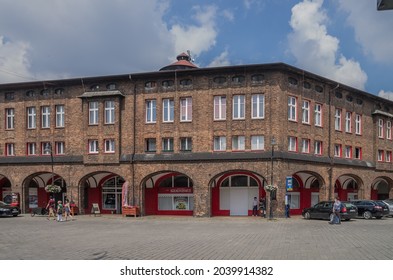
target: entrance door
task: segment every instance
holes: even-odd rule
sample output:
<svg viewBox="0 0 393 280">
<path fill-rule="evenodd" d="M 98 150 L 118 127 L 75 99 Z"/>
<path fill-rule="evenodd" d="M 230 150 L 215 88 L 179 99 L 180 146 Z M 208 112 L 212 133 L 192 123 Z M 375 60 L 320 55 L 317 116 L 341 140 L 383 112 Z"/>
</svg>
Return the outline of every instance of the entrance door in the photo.
<svg viewBox="0 0 393 280">
<path fill-rule="evenodd" d="M 230 193 L 230 215 L 239 216 L 247 216 L 248 214 L 248 189 L 245 187 L 235 188 L 237 187 L 232 187 Z"/>
</svg>

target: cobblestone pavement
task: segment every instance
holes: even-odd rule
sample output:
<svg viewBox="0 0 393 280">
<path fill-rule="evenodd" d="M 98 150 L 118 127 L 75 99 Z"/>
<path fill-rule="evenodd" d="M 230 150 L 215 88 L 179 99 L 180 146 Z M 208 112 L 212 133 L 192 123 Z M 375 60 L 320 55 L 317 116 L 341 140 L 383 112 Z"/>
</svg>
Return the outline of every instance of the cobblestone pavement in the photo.
<svg viewBox="0 0 393 280">
<path fill-rule="evenodd" d="M 49 221 L 45 217 L 39 216 L 22 215 L 15 218 L 0 218 L 0 259 L 53 260 L 71 259 L 80 260 L 114 259 L 153 260 L 161 259 L 172 260 L 214 260 L 218 259 L 229 260 L 303 260 L 307 259 L 326 260 L 393 260 L 393 218 L 385 218 L 381 220 L 371 220 L 357 219 L 337 225 L 329 225 L 327 221 L 315 220 L 305 220 L 300 217 L 285 219 L 266 220 L 259 217 L 221 217 L 205 218 L 154 216 L 138 218 L 130 217 L 124 218 L 119 215 L 104 215 L 99 217 L 89 216 L 77 216 L 74 221 L 63 222 Z"/>
</svg>

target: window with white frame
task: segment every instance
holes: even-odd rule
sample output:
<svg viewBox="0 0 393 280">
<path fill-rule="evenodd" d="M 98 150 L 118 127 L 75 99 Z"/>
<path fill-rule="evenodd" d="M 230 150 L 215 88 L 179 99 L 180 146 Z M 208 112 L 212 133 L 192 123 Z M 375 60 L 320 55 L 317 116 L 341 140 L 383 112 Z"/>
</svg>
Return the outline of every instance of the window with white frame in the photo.
<svg viewBox="0 0 393 280">
<path fill-rule="evenodd" d="M 174 139 L 172 138 L 163 138 L 162 141 L 162 151 L 165 152 L 173 152 L 174 150 Z"/>
<path fill-rule="evenodd" d="M 350 146 L 345 146 L 345 150 L 344 154 L 345 158 L 352 158 L 352 147 Z"/>
<path fill-rule="evenodd" d="M 378 156 L 377 154 L 378 158 L 378 161 L 381 162 L 384 160 L 384 151 L 382 150 L 378 150 Z"/>
<path fill-rule="evenodd" d="M 342 145 L 340 144 L 335 144 L 334 147 L 334 156 L 337 157 L 341 157 L 342 155 Z"/>
<path fill-rule="evenodd" d="M 180 138 L 180 151 L 192 151 L 192 138 L 190 137 L 184 137 Z"/>
<path fill-rule="evenodd" d="M 244 119 L 245 117 L 245 96 L 243 95 L 236 95 L 234 96 L 233 97 L 233 119 Z"/>
<path fill-rule="evenodd" d="M 350 133 L 352 132 L 352 113 L 350 112 L 346 112 L 345 117 L 345 132 Z"/>
<path fill-rule="evenodd" d="M 382 119 L 378 119 L 378 136 L 379 138 L 383 138 L 384 136 L 384 121 Z"/>
<path fill-rule="evenodd" d="M 105 124 L 114 124 L 115 122 L 115 102 L 113 101 L 105 101 Z"/>
<path fill-rule="evenodd" d="M 15 117 L 15 112 L 14 108 L 7 108 L 5 109 L 6 119 L 6 129 L 14 129 Z"/>
<path fill-rule="evenodd" d="M 97 125 L 99 121 L 99 113 L 98 102 L 94 101 L 90 102 L 89 103 L 89 125 Z"/>
<path fill-rule="evenodd" d="M 264 109 L 265 103 L 265 98 L 264 94 L 253 94 L 252 97 L 252 112 L 251 112 L 253 120 L 254 119 L 262 119 L 264 118 L 265 108 Z"/>
<path fill-rule="evenodd" d="M 390 140 L 392 139 L 392 132 L 391 121 L 387 121 L 386 124 L 386 138 Z"/>
<path fill-rule="evenodd" d="M 31 143 L 27 143 L 27 155 L 32 156 L 32 155 L 36 155 L 37 154 L 36 143 L 30 142 Z"/>
<path fill-rule="evenodd" d="M 362 151 L 361 147 L 355 147 L 354 152 L 354 158 L 357 159 L 361 159 L 362 157 Z"/>
<path fill-rule="evenodd" d="M 115 140 L 113 139 L 105 139 L 104 143 L 105 147 L 105 153 L 115 153 Z"/>
<path fill-rule="evenodd" d="M 307 100 L 303 100 L 302 105 L 302 123 L 307 124 L 311 123 L 310 122 L 310 102 Z"/>
<path fill-rule="evenodd" d="M 316 140 L 314 142 L 314 154 L 317 155 L 322 155 L 322 141 Z"/>
<path fill-rule="evenodd" d="M 251 136 L 251 150 L 264 150 L 264 136 L 260 135 L 255 135 Z"/>
<path fill-rule="evenodd" d="M 50 107 L 48 106 L 42 106 L 41 109 L 41 115 L 42 113 L 41 120 L 41 127 L 44 128 L 50 128 Z"/>
<path fill-rule="evenodd" d="M 310 149 L 310 140 L 308 139 L 303 138 L 302 140 L 302 144 L 301 151 L 303 153 L 309 153 Z"/>
<path fill-rule="evenodd" d="M 232 150 L 238 151 L 243 150 L 245 150 L 245 136 L 233 136 L 232 139 Z"/>
<path fill-rule="evenodd" d="M 175 100 L 166 98 L 162 100 L 163 106 L 162 104 L 163 112 L 163 122 L 173 122 L 174 120 L 174 101 Z"/>
<path fill-rule="evenodd" d="M 288 192 L 287 194 L 288 198 L 288 202 L 290 206 L 290 209 L 300 209 L 300 193 L 298 192 Z"/>
<path fill-rule="evenodd" d="M 386 151 L 385 161 L 387 162 L 391 162 L 392 160 L 392 151 Z"/>
<path fill-rule="evenodd" d="M 6 156 L 15 156 L 15 144 L 13 143 L 6 143 Z"/>
<path fill-rule="evenodd" d="M 27 107 L 27 128 L 30 129 L 35 129 L 36 127 L 36 107 Z"/>
<path fill-rule="evenodd" d="M 297 102 L 295 97 L 291 96 L 288 96 L 288 120 L 293 121 L 297 121 L 297 119 L 296 102 Z"/>
<path fill-rule="evenodd" d="M 225 120 L 226 118 L 226 97 L 224 96 L 215 96 L 214 99 L 214 120 Z"/>
<path fill-rule="evenodd" d="M 146 123 L 155 123 L 156 121 L 156 100 L 152 99 L 154 100 L 146 100 Z"/>
<path fill-rule="evenodd" d="M 89 153 L 92 154 L 96 154 L 100 151 L 99 150 L 98 140 L 97 140 L 93 139 L 95 140 L 90 140 L 88 141 Z"/>
<path fill-rule="evenodd" d="M 61 141 L 57 141 L 56 143 L 55 141 L 55 154 L 58 155 L 64 155 L 65 153 L 65 142 Z"/>
<path fill-rule="evenodd" d="M 362 133 L 362 119 L 361 115 L 357 114 L 356 113 L 355 120 L 355 132 L 357 135 L 361 135 Z"/>
<path fill-rule="evenodd" d="M 320 104 L 315 104 L 314 113 L 314 118 L 315 126 L 320 126 L 318 127 L 322 126 L 322 105 Z"/>
<path fill-rule="evenodd" d="M 187 97 L 185 98 L 181 98 L 180 101 L 180 121 L 192 121 L 192 99 L 191 97 Z"/>
<path fill-rule="evenodd" d="M 60 128 L 65 126 L 65 109 L 64 105 L 57 105 L 55 106 L 56 110 L 56 127 Z"/>
<path fill-rule="evenodd" d="M 335 130 L 337 131 L 341 131 L 341 122 L 342 110 L 340 109 L 335 109 Z"/>
<path fill-rule="evenodd" d="M 297 138 L 292 136 L 289 136 L 288 139 L 288 151 L 295 152 L 297 151 Z"/>
<path fill-rule="evenodd" d="M 215 136 L 214 139 L 214 151 L 225 151 L 226 149 L 226 137 L 224 136 Z"/>
</svg>

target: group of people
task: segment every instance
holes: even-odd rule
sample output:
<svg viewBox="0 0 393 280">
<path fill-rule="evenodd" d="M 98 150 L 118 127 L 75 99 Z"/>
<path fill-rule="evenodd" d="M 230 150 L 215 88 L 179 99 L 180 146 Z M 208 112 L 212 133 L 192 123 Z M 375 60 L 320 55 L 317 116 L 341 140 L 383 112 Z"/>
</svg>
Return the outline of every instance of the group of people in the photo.
<svg viewBox="0 0 393 280">
<path fill-rule="evenodd" d="M 69 217 L 75 218 L 74 217 L 71 205 L 70 200 L 66 199 L 64 204 L 60 199 L 58 202 L 56 207 L 55 199 L 51 196 L 47 204 L 46 208 L 48 211 L 48 215 L 47 219 L 50 220 L 53 216 L 53 220 L 57 220 L 57 222 L 63 222 L 63 214 L 66 222 L 67 221 Z"/>
<path fill-rule="evenodd" d="M 266 216 L 266 201 L 264 197 L 261 197 L 258 203 L 257 197 L 254 197 L 253 204 L 253 210 L 252 215 L 254 216 L 258 216 L 258 205 L 259 207 L 261 217 L 265 218 Z"/>
</svg>

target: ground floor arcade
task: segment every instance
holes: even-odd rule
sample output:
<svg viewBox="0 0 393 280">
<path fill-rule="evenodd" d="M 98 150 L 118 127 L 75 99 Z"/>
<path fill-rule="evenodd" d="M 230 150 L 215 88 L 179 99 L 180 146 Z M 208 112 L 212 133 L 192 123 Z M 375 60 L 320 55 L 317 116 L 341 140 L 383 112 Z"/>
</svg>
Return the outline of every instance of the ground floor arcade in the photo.
<svg viewBox="0 0 393 280">
<path fill-rule="evenodd" d="M 336 167 L 330 175 L 327 167 L 282 163 L 277 163 L 273 174 L 269 170 L 270 163 L 253 162 L 249 164 L 239 163 L 204 163 L 202 169 L 200 164 L 136 164 L 132 170 L 129 165 L 110 167 L 103 166 L 95 167 L 74 166 L 63 169 L 57 166 L 54 173 L 45 171 L 46 167 L 27 168 L 17 176 L 11 173 L 3 172 L 0 176 L 0 200 L 10 201 L 13 193 L 18 193 L 22 211 L 26 213 L 37 207 L 45 207 L 50 195 L 54 196 L 56 201 L 68 199 L 76 203 L 80 213 L 90 214 L 93 204 L 99 205 L 101 213 L 121 213 L 123 204 L 139 206 L 143 215 L 235 216 L 247 216 L 252 214 L 253 199 L 264 197 L 269 201 L 269 197 L 265 191 L 265 186 L 269 184 L 273 175 L 275 184 L 278 188 L 274 198 L 274 215 L 284 215 L 284 201 L 289 202 L 292 215 L 300 214 L 302 209 L 323 200 L 331 199 L 337 194 L 341 200 L 362 199 L 380 199 L 393 198 L 393 174 L 385 173 L 377 173 L 373 170 L 357 170 Z M 60 187 L 59 193 L 50 193 L 46 191 L 46 186 L 54 184 Z M 287 178 L 291 178 L 291 185 L 288 189 Z"/>
</svg>

